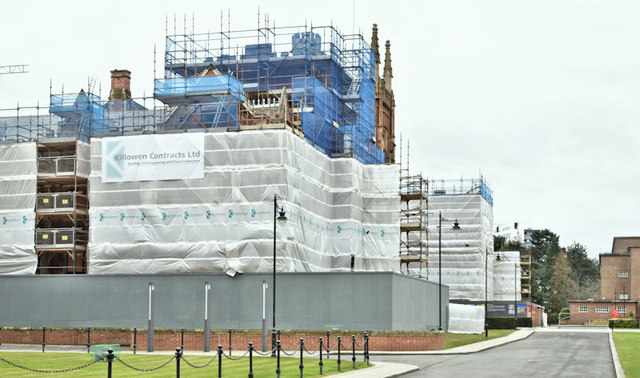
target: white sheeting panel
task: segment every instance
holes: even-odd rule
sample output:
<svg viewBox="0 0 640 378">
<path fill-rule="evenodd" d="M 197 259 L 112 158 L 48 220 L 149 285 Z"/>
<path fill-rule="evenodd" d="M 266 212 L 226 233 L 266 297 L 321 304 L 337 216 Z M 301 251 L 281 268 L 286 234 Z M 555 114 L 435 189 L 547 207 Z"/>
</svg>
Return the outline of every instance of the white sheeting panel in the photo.
<svg viewBox="0 0 640 378">
<path fill-rule="evenodd" d="M 330 159 L 300 138 L 286 130 L 205 134 L 205 178 L 200 180 L 184 180 L 106 183 L 101 182 L 101 140 L 92 140 L 90 191 L 90 235 L 88 265 L 90 274 L 126 273 L 247 272 L 271 272 L 273 256 L 273 195 L 277 195 L 279 204 L 287 211 L 288 223 L 277 232 L 277 270 L 282 272 L 303 271 L 345 271 L 350 269 L 351 254 L 355 255 L 355 270 L 394 271 L 399 270 L 399 217 L 398 170 L 396 166 L 365 166 L 354 159 Z"/>
<path fill-rule="evenodd" d="M 484 332 L 485 317 L 484 308 L 483 306 L 468 305 L 449 303 L 449 319 L 448 332 L 453 333 L 478 334 Z"/>
<path fill-rule="evenodd" d="M 514 295 L 518 301 L 521 300 L 521 278 L 520 255 L 519 251 L 502 251 L 495 253 L 496 258 L 493 263 L 494 265 L 494 300 L 499 301 L 514 301 Z M 496 259 L 499 254 L 501 256 L 500 260 Z"/>
<path fill-rule="evenodd" d="M 0 274 L 34 274 L 37 266 L 37 259 L 34 242 L 36 191 L 37 175 L 37 166 L 36 159 L 37 151 L 35 143 L 21 143 L 0 146 Z"/>
<path fill-rule="evenodd" d="M 438 236 L 438 216 L 441 211 L 444 219 L 442 223 L 442 283 L 450 286 L 450 299 L 485 300 L 485 289 L 489 300 L 493 300 L 493 259 L 493 241 L 492 228 L 493 221 L 492 206 L 479 195 L 455 195 L 429 196 L 429 203 L 428 278 L 432 281 L 438 281 L 439 277 Z M 459 221 L 460 231 L 454 231 L 453 227 L 454 220 Z M 485 262 L 488 266 L 485 273 Z"/>
</svg>

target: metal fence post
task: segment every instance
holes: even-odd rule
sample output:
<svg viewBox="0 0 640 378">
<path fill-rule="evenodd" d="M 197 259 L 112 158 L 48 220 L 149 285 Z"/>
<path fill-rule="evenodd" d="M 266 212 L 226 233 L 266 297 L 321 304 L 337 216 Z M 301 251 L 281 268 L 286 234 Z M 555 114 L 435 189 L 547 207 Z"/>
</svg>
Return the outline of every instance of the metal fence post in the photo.
<svg viewBox="0 0 640 378">
<path fill-rule="evenodd" d="M 352 335 L 352 355 L 353 369 L 357 368 L 356 367 L 356 357 L 355 353 L 356 341 L 355 335 Z"/>
<path fill-rule="evenodd" d="M 327 354 L 326 358 L 329 359 L 330 359 L 330 331 L 327 331 L 326 334 L 327 338 L 326 343 L 327 344 L 326 347 Z"/>
<path fill-rule="evenodd" d="M 0 327 L 0 335 L 1 335 L 2 327 Z M 0 338 L 0 346 L 2 344 L 1 341 L 1 336 Z"/>
<path fill-rule="evenodd" d="M 181 347 L 180 347 L 183 352 L 184 350 L 184 328 L 181 328 Z"/>
<path fill-rule="evenodd" d="M 368 363 L 368 334 L 366 331 L 364 334 L 364 342 L 363 351 L 364 361 Z"/>
<path fill-rule="evenodd" d="M 180 366 L 181 350 L 183 349 L 179 348 L 176 348 L 175 356 L 176 358 L 176 377 L 179 378 L 180 378 Z"/>
<path fill-rule="evenodd" d="M 45 337 L 46 331 L 46 327 L 43 327 L 42 330 L 42 352 L 45 352 L 46 336 Z"/>
<path fill-rule="evenodd" d="M 89 326 L 87 329 L 87 353 L 90 353 L 91 339 L 91 330 Z"/>
<path fill-rule="evenodd" d="M 137 344 L 137 328 L 134 328 L 133 339 L 133 353 L 136 354 Z"/>
<path fill-rule="evenodd" d="M 299 346 L 300 350 L 300 362 L 299 366 L 300 372 L 300 378 L 303 378 L 304 375 L 303 374 L 304 366 L 303 361 L 304 343 L 303 338 L 300 338 L 300 342 Z"/>
<path fill-rule="evenodd" d="M 107 356 L 108 368 L 108 378 L 111 378 L 112 376 L 112 363 L 114 358 L 113 351 L 110 347 L 107 352 L 108 352 Z"/>
<path fill-rule="evenodd" d="M 280 368 L 280 358 L 281 344 L 279 338 L 276 343 L 277 360 L 276 377 L 279 378 L 280 378 L 281 369 Z"/>
<path fill-rule="evenodd" d="M 222 345 L 218 345 L 218 376 L 219 378 L 222 377 Z"/>
<path fill-rule="evenodd" d="M 337 341 L 337 349 L 338 353 L 337 358 L 337 363 L 338 371 L 341 371 L 341 336 L 338 336 Z"/>
<path fill-rule="evenodd" d="M 323 355 L 323 338 L 321 337 L 319 337 L 319 369 L 320 375 L 323 375 L 323 359 L 322 361 Z"/>
<path fill-rule="evenodd" d="M 274 327 L 272 330 L 272 346 L 271 357 L 275 357 L 276 353 L 276 347 L 277 349 L 276 342 L 276 331 Z"/>
<path fill-rule="evenodd" d="M 229 329 L 228 333 L 229 335 L 229 356 L 233 355 L 232 354 L 232 329 Z"/>
<path fill-rule="evenodd" d="M 253 362 L 252 358 L 253 352 L 253 343 L 251 342 L 249 342 L 249 371 L 248 378 L 253 378 Z"/>
</svg>

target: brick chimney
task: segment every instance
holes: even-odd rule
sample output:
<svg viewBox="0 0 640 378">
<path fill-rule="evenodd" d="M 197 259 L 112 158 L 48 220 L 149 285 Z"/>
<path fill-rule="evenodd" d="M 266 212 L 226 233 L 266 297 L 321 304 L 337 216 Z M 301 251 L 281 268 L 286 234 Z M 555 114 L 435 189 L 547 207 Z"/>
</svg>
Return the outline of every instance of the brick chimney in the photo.
<svg viewBox="0 0 640 378">
<path fill-rule="evenodd" d="M 114 100 L 118 100 L 131 99 L 130 83 L 131 77 L 131 72 L 128 70 L 120 70 L 116 69 L 111 71 L 111 88 L 109 96 L 110 101 Z"/>
</svg>

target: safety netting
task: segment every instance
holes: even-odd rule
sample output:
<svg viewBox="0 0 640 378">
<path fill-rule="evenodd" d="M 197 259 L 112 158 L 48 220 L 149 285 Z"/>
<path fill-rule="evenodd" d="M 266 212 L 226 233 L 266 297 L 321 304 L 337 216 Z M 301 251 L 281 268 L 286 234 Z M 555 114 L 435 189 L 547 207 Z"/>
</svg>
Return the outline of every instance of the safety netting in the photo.
<svg viewBox="0 0 640 378">
<path fill-rule="evenodd" d="M 36 190 L 37 182 L 36 143 L 19 143 L 17 144 L 0 145 L 0 274 L 34 274 L 37 266 L 37 259 L 34 241 Z"/>
<path fill-rule="evenodd" d="M 493 299 L 493 286 L 494 282 L 493 273 L 493 236 L 492 232 L 493 216 L 492 207 L 483 196 L 476 194 L 467 195 L 429 195 L 428 279 L 432 281 L 439 281 L 439 267 L 440 263 L 442 273 L 441 282 L 449 286 L 450 299 L 484 300 L 486 291 L 488 301 Z M 440 213 L 443 218 L 442 226 L 441 263 L 439 259 L 438 223 Z M 459 226 L 459 230 L 453 227 L 456 220 Z"/>
<path fill-rule="evenodd" d="M 397 271 L 399 267 L 399 197 L 398 193 L 399 171 L 394 165 L 365 165 L 352 158 L 330 158 L 296 135 L 286 130 L 225 132 L 204 134 L 204 179 L 102 183 L 101 161 L 102 139 L 93 138 L 91 146 L 90 208 L 90 237 L 88 256 L 88 274 L 130 273 L 151 273 L 224 272 L 228 274 L 271 271 L 273 267 L 274 195 L 288 218 L 286 224 L 277 228 L 276 253 L 276 267 L 279 272 L 349 271 L 352 264 L 355 271 Z"/>
<path fill-rule="evenodd" d="M 484 306 L 481 306 L 449 303 L 449 323 L 447 332 L 454 333 L 477 334 L 484 332 L 485 316 Z"/>
<path fill-rule="evenodd" d="M 495 260 L 493 261 L 494 269 L 494 300 L 497 301 L 521 300 L 521 276 L 520 251 L 501 251 L 495 253 Z"/>
</svg>

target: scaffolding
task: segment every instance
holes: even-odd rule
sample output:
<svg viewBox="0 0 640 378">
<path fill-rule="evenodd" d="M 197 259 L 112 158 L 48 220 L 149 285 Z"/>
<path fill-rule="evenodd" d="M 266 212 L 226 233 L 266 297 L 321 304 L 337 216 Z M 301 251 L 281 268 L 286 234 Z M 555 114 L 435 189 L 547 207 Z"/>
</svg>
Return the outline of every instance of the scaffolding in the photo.
<svg viewBox="0 0 640 378">
<path fill-rule="evenodd" d="M 428 221 L 428 181 L 420 174 L 418 175 L 400 177 L 400 194 L 402 206 L 401 210 L 400 223 L 401 238 L 400 241 L 400 255 L 401 265 L 404 264 L 406 268 L 406 273 L 417 272 L 418 278 L 427 278 L 427 271 L 428 251 L 427 247 Z"/>
<path fill-rule="evenodd" d="M 89 146 L 81 141 L 72 140 L 64 142 L 45 142 L 37 144 L 37 162 L 38 166 L 37 187 L 35 245 L 38 261 L 37 274 L 73 274 L 86 272 L 86 248 L 88 240 L 88 229 L 89 225 L 88 214 L 89 205 L 88 198 Z"/>
<path fill-rule="evenodd" d="M 304 26 L 287 27 L 258 26 L 258 30 L 221 31 L 217 33 L 195 34 L 175 34 L 166 36 L 165 77 L 156 83 L 200 77 L 208 72 L 237 79 L 242 85 L 244 93 L 241 109 L 251 110 L 253 104 L 267 105 L 284 101 L 283 92 L 291 97 L 287 104 L 298 117 L 300 125 L 292 124 L 301 128 L 308 141 L 329 156 L 336 157 L 351 156 L 366 164 L 384 164 L 384 153 L 375 145 L 374 114 L 375 110 L 374 95 L 375 81 L 372 50 L 361 35 L 343 35 L 332 26 Z M 285 107 L 279 104 L 279 110 Z"/>
<path fill-rule="evenodd" d="M 433 179 L 429 180 L 429 194 L 434 196 L 451 195 L 468 195 L 479 194 L 493 207 L 493 195 L 492 191 L 487 184 L 483 176 L 477 179 L 466 179 L 462 178 L 458 180 Z"/>
<path fill-rule="evenodd" d="M 373 51 L 360 34 L 342 34 L 332 26 L 313 26 L 275 27 L 266 22 L 257 29 L 198 34 L 190 33 L 167 35 L 163 76 L 154 80 L 154 96 L 108 101 L 90 91 L 73 93 L 50 93 L 50 105 L 0 109 L 0 144 L 35 142 L 37 146 L 38 172 L 35 239 L 39 273 L 83 273 L 86 268 L 85 254 L 88 231 L 88 176 L 81 173 L 84 162 L 80 156 L 91 138 L 131 135 L 194 132 L 234 131 L 281 128 L 290 130 L 330 157 L 351 157 L 365 164 L 385 164 L 384 152 L 375 145 L 375 79 Z"/>
<path fill-rule="evenodd" d="M 524 300 L 525 297 L 529 301 L 531 301 L 531 294 L 532 289 L 531 282 L 531 265 L 532 261 L 531 252 L 529 249 L 526 249 L 520 252 L 521 281 L 521 296 Z"/>
</svg>

